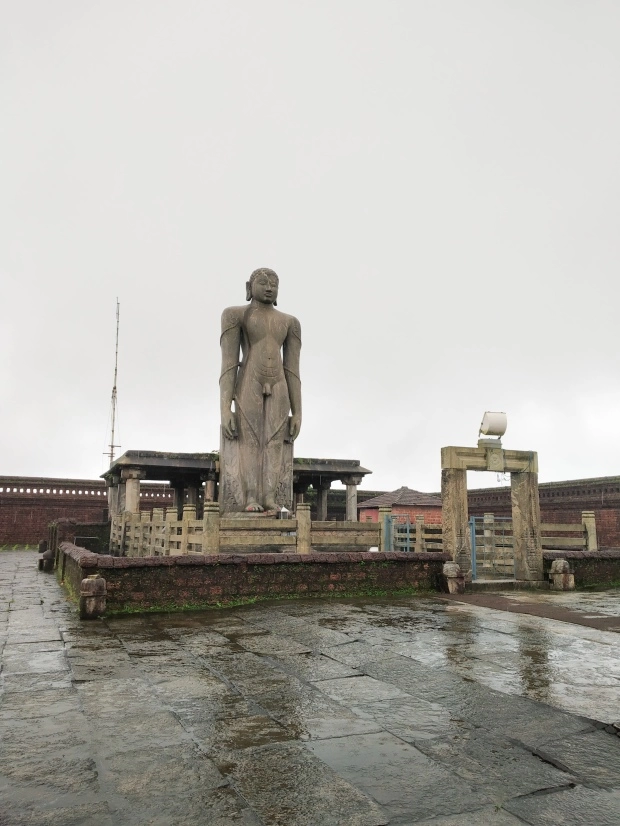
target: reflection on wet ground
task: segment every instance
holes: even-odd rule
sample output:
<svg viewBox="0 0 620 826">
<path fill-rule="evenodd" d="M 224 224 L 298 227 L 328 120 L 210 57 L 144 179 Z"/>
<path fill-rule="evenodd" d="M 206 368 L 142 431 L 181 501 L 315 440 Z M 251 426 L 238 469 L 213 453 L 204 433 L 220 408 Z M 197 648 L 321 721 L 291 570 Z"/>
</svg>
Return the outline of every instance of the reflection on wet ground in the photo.
<svg viewBox="0 0 620 826">
<path fill-rule="evenodd" d="M 0 777 L 0 823 L 6 826 L 21 824 L 141 824 L 225 824 L 298 826 L 432 824 L 447 826 L 530 824 L 618 824 L 620 807 L 620 739 L 601 726 L 619 719 L 620 667 L 616 633 L 435 598 L 291 601 L 200 613 L 132 616 L 81 624 L 53 578 L 36 570 L 36 553 L 0 553 L 0 642 L 2 650 Z M 525 594 L 519 598 L 554 601 L 575 610 L 614 616 L 618 594 Z"/>
</svg>

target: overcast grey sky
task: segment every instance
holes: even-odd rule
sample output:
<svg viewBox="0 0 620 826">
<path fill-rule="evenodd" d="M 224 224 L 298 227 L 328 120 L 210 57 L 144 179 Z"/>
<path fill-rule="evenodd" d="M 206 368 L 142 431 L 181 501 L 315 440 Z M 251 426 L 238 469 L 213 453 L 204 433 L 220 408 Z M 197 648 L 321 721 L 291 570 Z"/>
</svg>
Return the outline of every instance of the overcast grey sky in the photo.
<svg viewBox="0 0 620 826">
<path fill-rule="evenodd" d="M 280 274 L 279 308 L 301 321 L 304 421 L 296 455 L 359 459 L 374 472 L 365 487 L 439 489 L 441 445 L 475 443 L 484 410 L 507 411 L 506 447 L 538 451 L 542 481 L 620 474 L 618 305 L 620 182 L 620 4 L 615 0 L 297 0 L 143 0 L 4 0 L 1 27 L 0 233 L 1 237 L 0 474 L 96 476 L 104 469 L 113 368 L 116 296 L 121 302 L 118 435 L 122 449 L 202 451 L 219 447 L 219 327 L 222 308 L 245 301 L 245 281 L 254 267 L 270 266 Z M 494 483 L 495 476 L 479 474 L 477 485 Z"/>
</svg>

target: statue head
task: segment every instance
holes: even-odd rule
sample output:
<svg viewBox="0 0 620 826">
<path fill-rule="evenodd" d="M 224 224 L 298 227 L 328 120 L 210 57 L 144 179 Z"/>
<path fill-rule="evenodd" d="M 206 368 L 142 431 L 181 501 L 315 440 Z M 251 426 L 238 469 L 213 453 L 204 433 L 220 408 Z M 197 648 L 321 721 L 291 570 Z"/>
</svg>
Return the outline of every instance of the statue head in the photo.
<svg viewBox="0 0 620 826">
<path fill-rule="evenodd" d="M 249 301 L 253 298 L 262 303 L 277 305 L 277 296 L 279 283 L 279 279 L 276 273 L 272 269 L 266 268 L 260 268 L 252 272 L 249 280 L 246 284 L 246 300 Z"/>
</svg>

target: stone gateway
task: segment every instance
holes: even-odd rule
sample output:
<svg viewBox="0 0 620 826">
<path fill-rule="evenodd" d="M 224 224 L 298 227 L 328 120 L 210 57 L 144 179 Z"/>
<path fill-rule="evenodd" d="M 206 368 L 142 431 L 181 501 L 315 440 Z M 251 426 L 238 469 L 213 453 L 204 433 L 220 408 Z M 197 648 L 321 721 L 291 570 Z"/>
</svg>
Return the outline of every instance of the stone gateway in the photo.
<svg viewBox="0 0 620 826">
<path fill-rule="evenodd" d="M 276 309 L 279 281 L 277 274 L 272 269 L 262 268 L 253 272 L 246 286 L 246 296 L 249 306 L 229 307 L 223 311 L 221 340 L 222 366 L 220 381 L 221 422 L 220 458 L 220 509 L 222 513 L 245 512 L 249 513 L 274 512 L 281 507 L 292 508 L 293 488 L 293 443 L 301 428 L 301 386 L 299 366 L 301 343 L 301 331 L 298 319 Z"/>
</svg>

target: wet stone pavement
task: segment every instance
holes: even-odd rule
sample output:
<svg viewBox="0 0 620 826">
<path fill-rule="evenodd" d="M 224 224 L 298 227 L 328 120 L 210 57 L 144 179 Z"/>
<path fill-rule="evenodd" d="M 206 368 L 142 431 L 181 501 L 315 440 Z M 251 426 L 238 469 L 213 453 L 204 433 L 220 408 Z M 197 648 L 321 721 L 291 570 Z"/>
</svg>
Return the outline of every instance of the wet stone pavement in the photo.
<svg viewBox="0 0 620 826">
<path fill-rule="evenodd" d="M 439 826 L 620 825 L 620 738 L 601 726 L 620 719 L 620 662 L 617 633 L 433 598 L 290 601 L 207 612 L 133 616 L 82 623 L 52 575 L 37 572 L 35 552 L 0 552 L 0 644 L 2 651 L 0 710 L 0 825 L 58 826 L 91 825 L 238 826 L 364 826 L 426 824 Z M 583 600 L 583 611 L 613 614 L 620 592 Z M 579 610 L 579 595 L 570 595 L 571 610 Z"/>
</svg>

